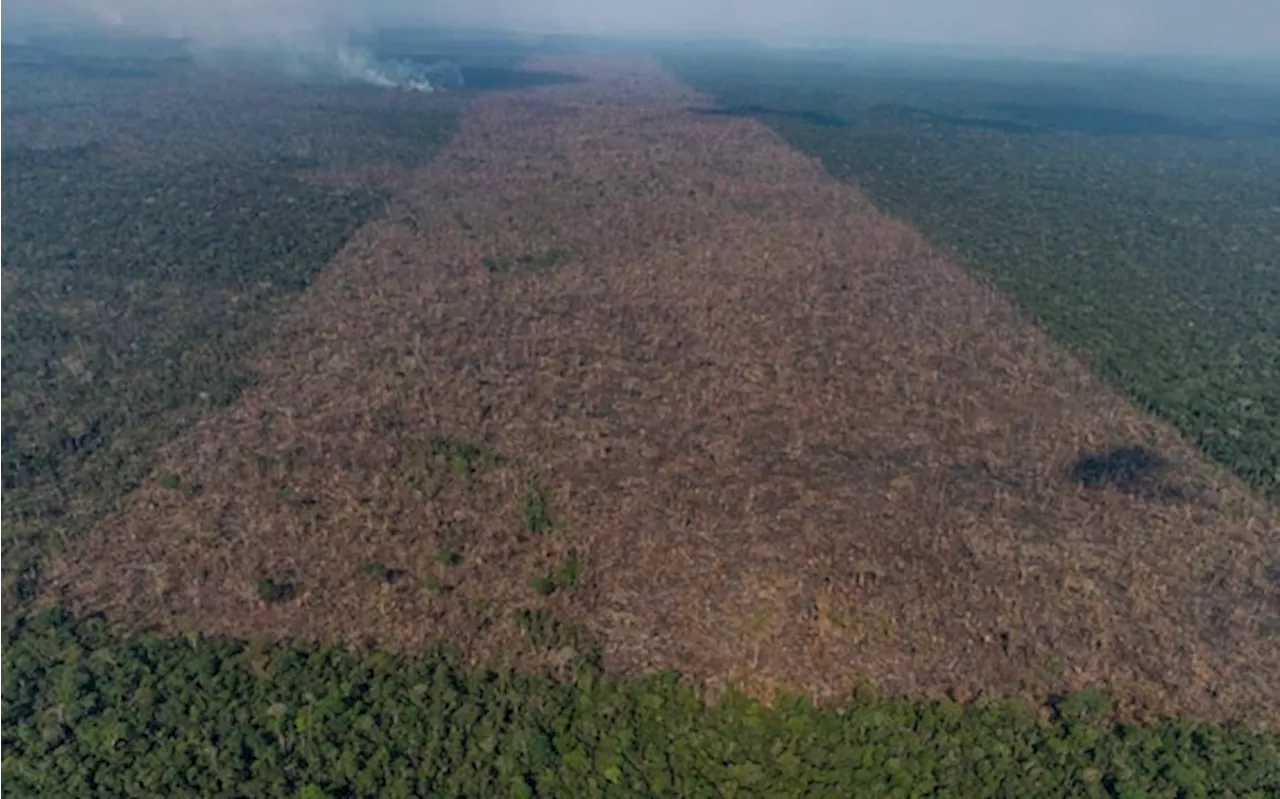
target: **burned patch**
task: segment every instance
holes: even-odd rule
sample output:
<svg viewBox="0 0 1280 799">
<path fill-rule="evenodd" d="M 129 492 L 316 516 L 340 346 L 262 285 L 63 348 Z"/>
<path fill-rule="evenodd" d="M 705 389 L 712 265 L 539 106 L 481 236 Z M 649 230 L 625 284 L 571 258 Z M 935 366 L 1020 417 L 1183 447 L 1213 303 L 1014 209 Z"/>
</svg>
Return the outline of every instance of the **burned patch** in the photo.
<svg viewBox="0 0 1280 799">
<path fill-rule="evenodd" d="M 848 128 L 852 123 L 848 119 L 832 114 L 809 110 L 803 110 L 772 108 L 755 104 L 709 107 L 696 107 L 689 109 L 697 115 L 760 118 L 758 117 L 773 118 L 829 128 Z"/>
<path fill-rule="evenodd" d="M 1134 446 L 1115 449 L 1082 457 L 1076 461 L 1071 470 L 1072 480 L 1082 486 L 1089 488 L 1113 487 L 1125 494 L 1147 496 L 1168 494 L 1169 488 L 1160 483 L 1166 469 L 1166 461 L 1158 454 L 1140 446 Z"/>
</svg>

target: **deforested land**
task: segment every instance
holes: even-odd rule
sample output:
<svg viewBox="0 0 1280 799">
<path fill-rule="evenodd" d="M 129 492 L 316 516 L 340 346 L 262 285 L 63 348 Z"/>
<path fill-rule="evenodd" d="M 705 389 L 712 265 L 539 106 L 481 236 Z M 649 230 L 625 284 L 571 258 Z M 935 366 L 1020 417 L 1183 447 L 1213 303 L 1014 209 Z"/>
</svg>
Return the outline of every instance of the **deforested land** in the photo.
<svg viewBox="0 0 1280 799">
<path fill-rule="evenodd" d="M 889 85 L 875 132 L 853 125 L 852 94 L 782 70 L 759 82 L 726 54 L 698 63 L 639 51 L 497 42 L 450 55 L 481 78 L 465 89 L 428 94 L 344 86 L 253 82 L 200 69 L 176 55 L 93 56 L 21 50 L 4 86 L 4 753 L 10 785 L 26 793 L 282 795 L 977 795 L 1266 794 L 1280 787 L 1280 544 L 1274 473 L 1275 242 L 1268 249 L 1265 186 L 1249 179 L 1276 148 L 1264 129 L 1217 136 L 1166 126 L 1157 134 L 1242 166 L 1219 176 L 1239 207 L 1217 281 L 1188 282 L 1192 262 L 1175 262 L 1121 335 L 1119 303 L 1155 267 L 1139 258 L 1062 262 L 1046 241 L 1082 241 L 1080 229 L 1034 207 L 1056 189 L 1026 177 L 1030 223 L 1011 220 L 993 159 L 964 150 L 1067 147 L 1012 129 L 925 118 L 920 95 Z M 403 58 L 439 59 L 441 42 L 402 36 L 381 44 Z M 1107 131 L 1075 131 L 1071 155 L 1092 169 Z M 1224 235 L 1172 174 L 1166 197 Z M 1168 338 L 1177 312 L 1205 337 Z M 1044 175 L 1068 169 L 1066 154 L 1042 153 Z M 1001 219 L 1016 259 L 995 257 Z M 1224 346 L 1243 364 L 1228 374 L 1215 359 Z"/>
</svg>

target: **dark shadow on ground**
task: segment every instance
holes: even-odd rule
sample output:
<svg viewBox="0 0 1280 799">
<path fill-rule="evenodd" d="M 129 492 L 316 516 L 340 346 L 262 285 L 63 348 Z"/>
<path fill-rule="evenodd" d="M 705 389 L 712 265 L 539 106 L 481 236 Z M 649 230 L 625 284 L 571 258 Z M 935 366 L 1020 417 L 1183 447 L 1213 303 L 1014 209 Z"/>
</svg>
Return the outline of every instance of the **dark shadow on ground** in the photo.
<svg viewBox="0 0 1280 799">
<path fill-rule="evenodd" d="M 1166 465 L 1164 459 L 1157 454 L 1141 446 L 1133 446 L 1085 455 L 1076 461 L 1071 470 L 1071 478 L 1081 486 L 1089 488 L 1111 487 L 1126 494 L 1148 496 L 1153 493 L 1162 494 L 1168 490 L 1160 484 Z"/>
<path fill-rule="evenodd" d="M 397 54 L 393 53 L 379 56 L 390 62 L 400 62 L 429 68 L 444 63 L 456 63 L 463 79 L 462 91 L 496 91 L 578 83 L 583 82 L 585 78 L 573 75 L 553 72 L 520 70 L 516 65 L 488 64 L 468 64 L 468 58 L 434 53 Z"/>
<path fill-rule="evenodd" d="M 560 73 L 537 71 L 522 71 L 517 69 L 501 67 L 469 67 L 463 66 L 464 90 L 484 91 L 531 88 L 543 86 L 582 83 L 586 79 L 579 76 Z"/>
<path fill-rule="evenodd" d="M 994 103 L 982 107 L 988 114 L 955 115 L 907 105 L 881 104 L 870 109 L 877 117 L 943 126 L 989 130 L 1002 133 L 1032 135 L 1076 133 L 1098 136 L 1123 136 L 1164 135 L 1191 138 L 1218 138 L 1228 133 L 1223 127 L 1174 116 L 1126 109 L 1067 104 Z M 1264 132 L 1268 124 L 1265 120 L 1253 126 Z"/>
<path fill-rule="evenodd" d="M 740 105 L 727 107 L 691 108 L 695 114 L 718 116 L 745 117 L 767 116 L 811 124 L 822 127 L 842 128 L 851 126 L 850 121 L 842 117 L 817 111 L 770 108 L 758 105 Z"/>
</svg>

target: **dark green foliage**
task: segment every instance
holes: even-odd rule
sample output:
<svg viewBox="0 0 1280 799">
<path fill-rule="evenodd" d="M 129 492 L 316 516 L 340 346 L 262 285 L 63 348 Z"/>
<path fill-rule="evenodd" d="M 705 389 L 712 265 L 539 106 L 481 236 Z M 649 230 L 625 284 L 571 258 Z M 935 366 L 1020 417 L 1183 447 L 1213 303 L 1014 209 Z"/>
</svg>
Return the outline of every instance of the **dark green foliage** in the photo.
<svg viewBox="0 0 1280 799">
<path fill-rule="evenodd" d="M 671 673 L 619 684 L 584 666 L 571 681 L 472 671 L 446 652 L 432 648 L 416 658 L 354 654 L 331 648 L 307 651 L 193 637 L 121 643 L 94 620 L 78 622 L 57 613 L 34 618 L 22 631 L 9 630 L 4 648 L 3 737 L 6 791 L 14 795 L 287 797 L 294 796 L 956 796 L 1207 796 L 1268 797 L 1280 790 L 1280 737 L 1180 722 L 1146 726 L 1111 726 L 1102 700 L 1089 694 L 1060 700 L 1057 720 L 1046 724 L 1015 704 L 994 703 L 962 708 L 952 703 L 863 698 L 840 710 L 817 710 L 804 700 L 784 700 L 769 709 L 730 693 L 709 709 Z M 541 651 L 588 648 L 590 643 L 546 613 L 524 612 L 521 627 Z"/>
<path fill-rule="evenodd" d="M 98 287 L 103 280 L 162 281 L 178 279 L 205 288 L 246 292 L 264 282 L 292 291 L 304 288 L 345 237 L 376 208 L 372 197 L 299 182 L 277 164 L 256 162 L 187 164 L 179 168 L 140 168 L 95 158 L 77 165 L 73 180 L 62 164 L 51 165 L 22 153 L 4 153 L 4 189 L 23 200 L 12 204 L 4 219 L 6 258 L 35 273 L 56 270 L 63 280 L 73 279 L 78 268 L 91 267 L 93 283 L 59 287 L 63 296 L 79 288 Z"/>
<path fill-rule="evenodd" d="M 530 585 L 537 594 L 547 596 L 555 592 L 557 585 L 551 577 L 545 576 L 534 576 L 530 581 Z"/>
<path fill-rule="evenodd" d="M 549 595 L 560 589 L 575 587 L 580 580 L 584 567 L 575 550 L 571 550 L 560 567 L 548 574 L 533 577 L 530 583 L 536 592 L 542 595 Z"/>
<path fill-rule="evenodd" d="M 486 447 L 442 436 L 432 439 L 432 451 L 435 456 L 442 458 L 449 462 L 456 473 L 463 476 L 470 476 L 483 467 L 503 465 L 506 460 Z"/>
<path fill-rule="evenodd" d="M 548 269 L 569 259 L 570 255 L 566 250 L 552 249 L 539 253 L 526 253 L 511 259 L 501 259 L 487 255 L 482 261 L 486 271 L 492 274 L 497 274 L 518 271 L 542 271 Z"/>
<path fill-rule="evenodd" d="M 570 550 L 564 562 L 553 576 L 557 585 L 568 588 L 576 586 L 581 578 L 584 567 L 575 550 Z"/>
<path fill-rule="evenodd" d="M 435 555 L 436 560 L 443 565 L 450 566 L 455 566 L 460 564 L 463 558 L 462 554 L 453 548 L 442 547 L 438 549 Z"/>
<path fill-rule="evenodd" d="M 429 578 L 424 583 L 424 587 L 433 593 L 440 594 L 446 594 L 452 592 L 453 586 L 447 584 L 435 578 Z"/>
<path fill-rule="evenodd" d="M 362 572 L 366 575 L 380 582 L 389 583 L 395 582 L 406 576 L 406 572 L 400 569 L 392 568 L 383 563 L 374 561 L 364 563 L 362 567 Z"/>
<path fill-rule="evenodd" d="M 556 525 L 552 513 L 550 496 L 535 477 L 530 479 L 526 489 L 522 509 L 522 515 L 525 532 L 532 534 L 539 534 L 552 530 Z"/>
<path fill-rule="evenodd" d="M 268 603 L 275 604 L 291 601 L 296 595 L 295 587 L 290 583 L 277 581 L 266 577 L 256 580 L 256 588 L 259 598 Z"/>
<path fill-rule="evenodd" d="M 1156 66 L 1017 63 L 826 53 L 780 55 L 756 52 L 718 57 L 671 54 L 669 61 L 683 77 L 728 107 L 765 109 L 758 114 L 795 146 L 819 157 L 831 175 L 860 183 L 884 210 L 915 222 L 932 240 L 986 273 L 1060 340 L 1082 353 L 1103 376 L 1178 426 L 1207 452 L 1263 491 L 1280 498 L 1280 198 L 1274 176 L 1280 173 L 1280 94 L 1272 84 L 1193 81 Z M 799 117 L 815 112 L 851 121 L 844 129 Z"/>
</svg>

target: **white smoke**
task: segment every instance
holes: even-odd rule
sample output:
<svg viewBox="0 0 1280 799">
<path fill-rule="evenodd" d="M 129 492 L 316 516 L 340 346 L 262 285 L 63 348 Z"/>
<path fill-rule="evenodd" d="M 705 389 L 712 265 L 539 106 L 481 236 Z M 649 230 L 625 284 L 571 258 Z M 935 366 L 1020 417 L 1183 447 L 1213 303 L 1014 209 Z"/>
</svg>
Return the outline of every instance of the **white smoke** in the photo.
<svg viewBox="0 0 1280 799">
<path fill-rule="evenodd" d="M 424 65 L 406 61 L 381 61 L 374 59 L 368 51 L 344 45 L 337 50 L 336 63 L 339 73 L 343 78 L 386 88 L 396 88 L 415 91 L 430 92 L 460 87 L 464 84 L 461 72 L 456 65 L 446 62 Z"/>
<path fill-rule="evenodd" d="M 389 88 L 428 92 L 462 86 L 461 74 L 456 65 L 444 63 L 425 65 L 413 62 L 379 60 L 373 53 L 352 43 L 373 27 L 374 8 L 387 5 L 381 0 L 361 3 L 350 0 L 42 0 L 20 4 L 17 16 L 5 9 L 5 23 L 10 32 L 29 29 L 37 33 L 96 32 L 128 36 L 154 36 L 182 40 L 197 63 L 220 70 L 253 70 L 281 73 L 300 79 L 342 80 Z"/>
<path fill-rule="evenodd" d="M 354 80 L 388 88 L 393 88 L 397 86 L 396 82 L 388 76 L 374 67 L 368 54 L 363 51 L 343 47 L 338 50 L 336 62 L 340 72 L 345 77 Z M 432 87 L 428 85 L 425 90 L 430 91 Z"/>
</svg>

